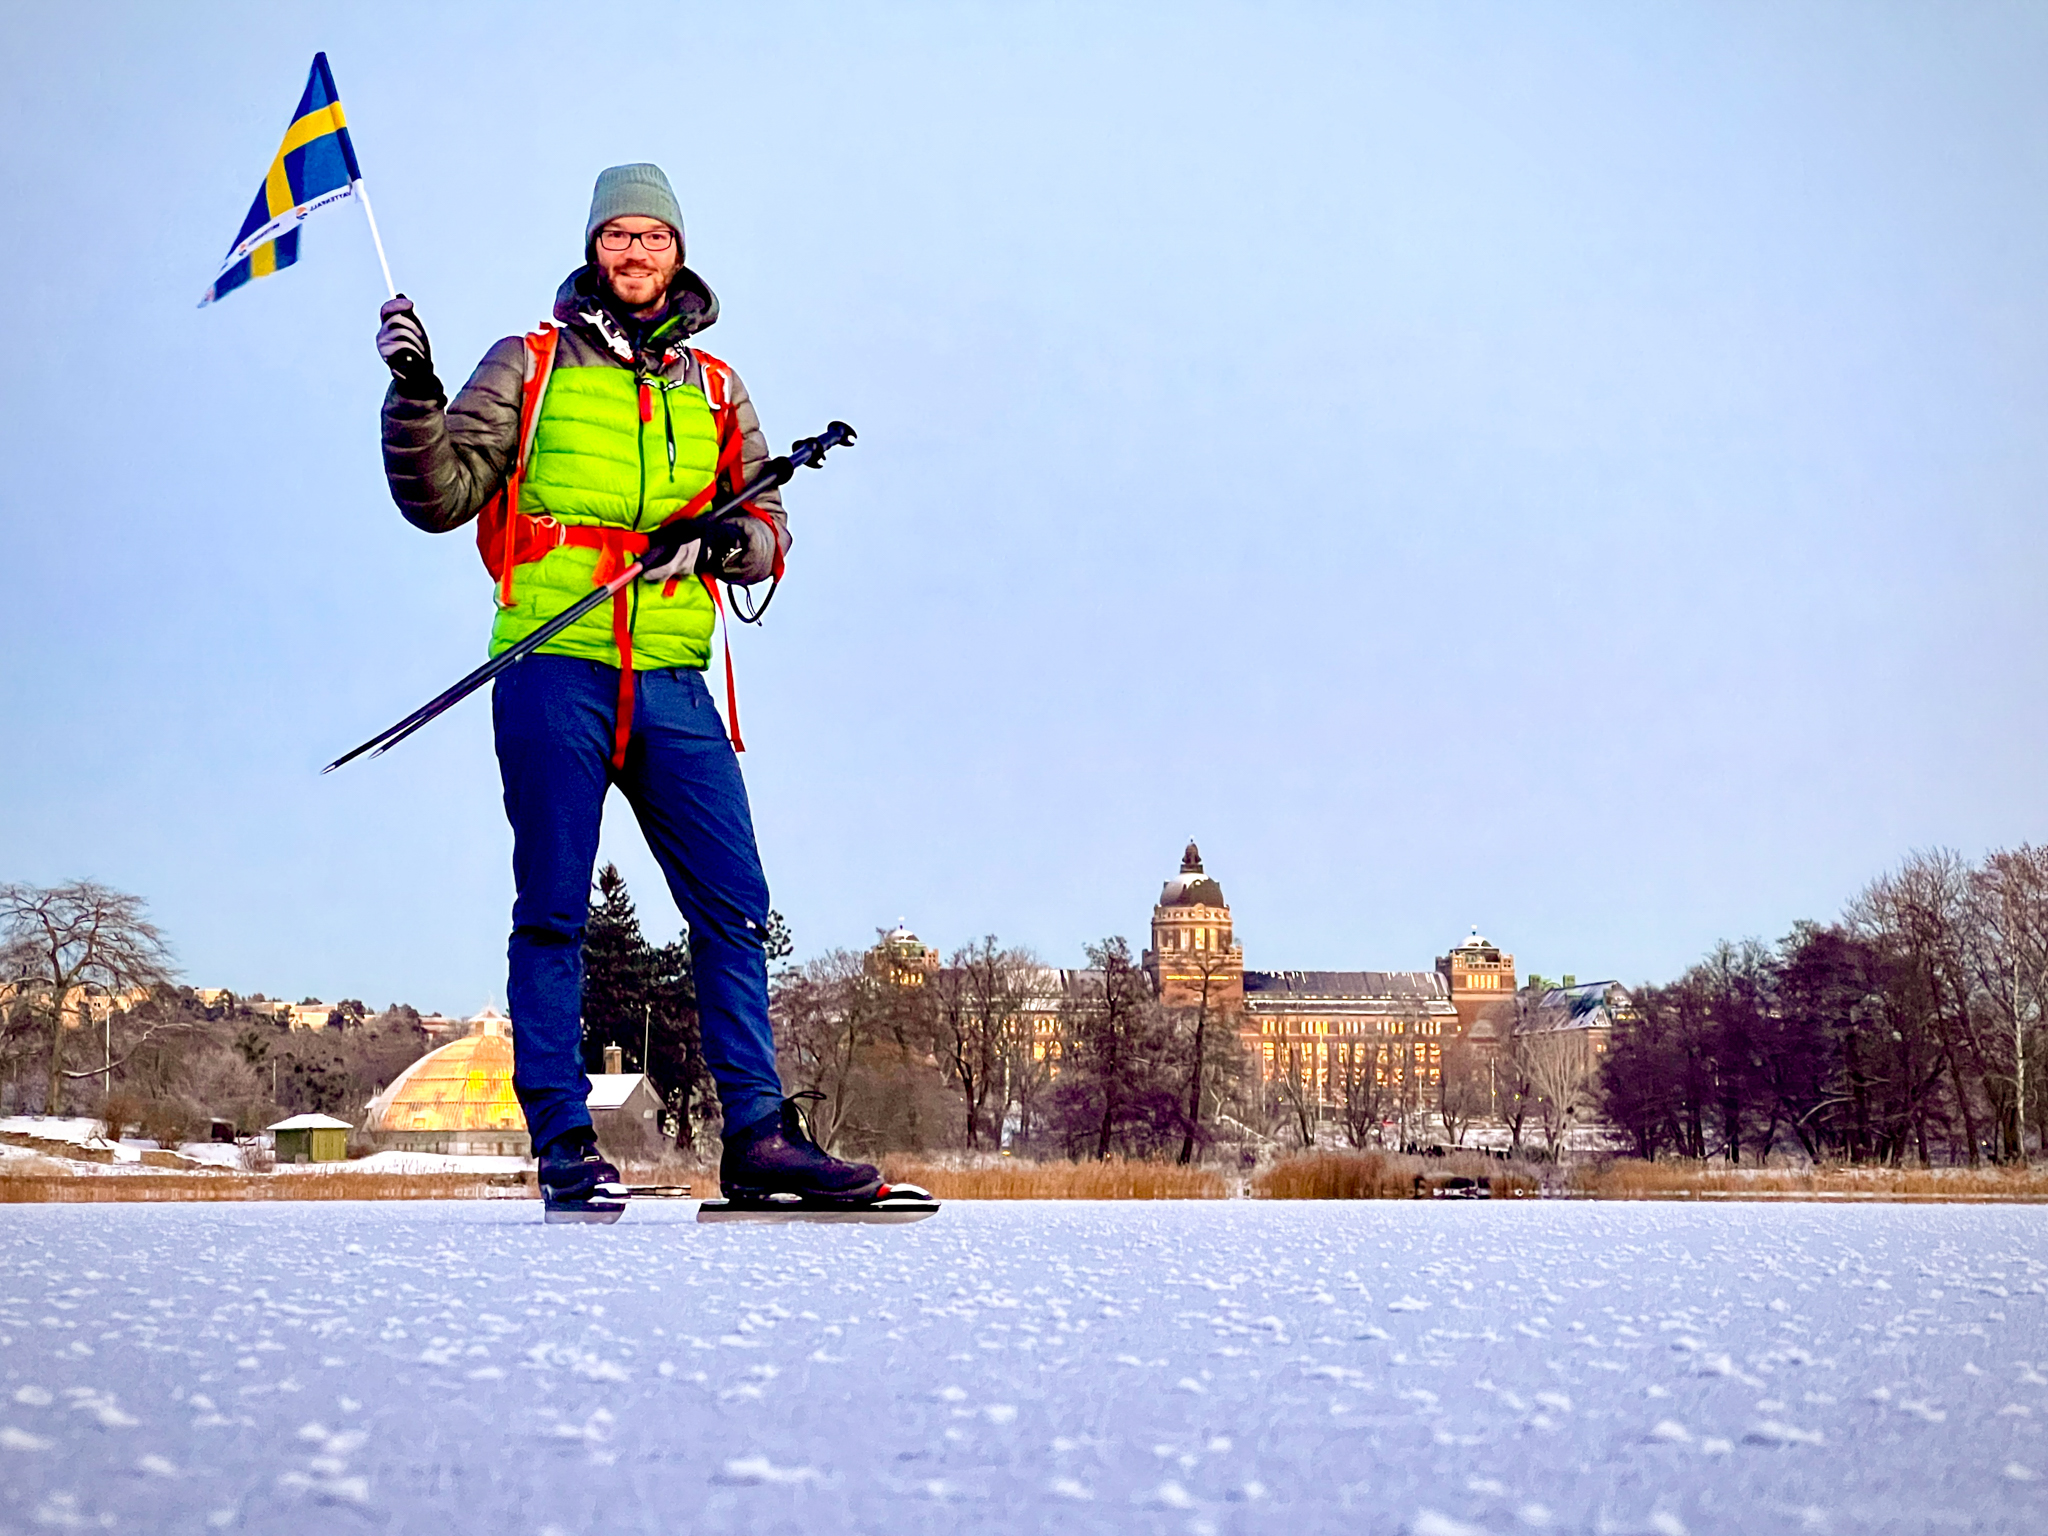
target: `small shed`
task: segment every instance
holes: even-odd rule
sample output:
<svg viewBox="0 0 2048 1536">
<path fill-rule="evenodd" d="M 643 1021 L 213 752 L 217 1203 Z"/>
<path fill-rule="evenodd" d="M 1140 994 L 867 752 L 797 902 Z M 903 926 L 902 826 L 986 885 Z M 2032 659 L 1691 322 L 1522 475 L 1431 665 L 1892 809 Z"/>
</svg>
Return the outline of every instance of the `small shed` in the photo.
<svg viewBox="0 0 2048 1536">
<path fill-rule="evenodd" d="M 275 1153 L 278 1163 L 305 1163 L 344 1160 L 347 1152 L 347 1136 L 352 1127 L 348 1122 L 320 1114 L 300 1114 L 267 1127 L 275 1139 Z"/>
<path fill-rule="evenodd" d="M 591 1090 L 586 1103 L 602 1149 L 615 1160 L 651 1161 L 660 1157 L 668 1143 L 662 1127 L 663 1102 L 644 1073 L 609 1072 L 590 1075 Z M 615 1060 L 607 1060 L 606 1066 L 616 1065 Z"/>
</svg>

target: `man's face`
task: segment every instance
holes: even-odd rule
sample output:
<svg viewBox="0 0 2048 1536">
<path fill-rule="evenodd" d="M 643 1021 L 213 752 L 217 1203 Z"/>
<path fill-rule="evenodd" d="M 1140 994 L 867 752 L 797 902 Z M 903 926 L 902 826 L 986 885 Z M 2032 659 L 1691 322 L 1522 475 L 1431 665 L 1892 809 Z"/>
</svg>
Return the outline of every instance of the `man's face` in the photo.
<svg viewBox="0 0 2048 1536">
<path fill-rule="evenodd" d="M 654 307 L 664 296 L 681 260 L 681 244 L 669 226 L 657 219 L 641 216 L 620 216 L 602 226 L 595 241 L 594 259 L 613 293 L 628 310 L 636 313 Z M 621 251 L 606 248 L 627 236 L 645 236 L 652 231 L 657 244 L 666 236 L 666 249 L 650 252 L 642 239 L 629 239 Z"/>
</svg>

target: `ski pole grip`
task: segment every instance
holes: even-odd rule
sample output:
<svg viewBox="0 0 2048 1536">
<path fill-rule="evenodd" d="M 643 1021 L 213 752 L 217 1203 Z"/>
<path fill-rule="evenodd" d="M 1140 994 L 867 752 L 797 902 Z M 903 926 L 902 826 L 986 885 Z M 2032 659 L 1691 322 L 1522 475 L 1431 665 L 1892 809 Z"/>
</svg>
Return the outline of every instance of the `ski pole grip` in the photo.
<svg viewBox="0 0 2048 1536">
<path fill-rule="evenodd" d="M 791 463 L 819 467 L 830 450 L 836 447 L 853 445 L 857 440 L 856 432 L 845 422 L 837 420 L 830 422 L 824 432 L 814 437 L 801 439 L 793 444 L 789 458 Z"/>
</svg>

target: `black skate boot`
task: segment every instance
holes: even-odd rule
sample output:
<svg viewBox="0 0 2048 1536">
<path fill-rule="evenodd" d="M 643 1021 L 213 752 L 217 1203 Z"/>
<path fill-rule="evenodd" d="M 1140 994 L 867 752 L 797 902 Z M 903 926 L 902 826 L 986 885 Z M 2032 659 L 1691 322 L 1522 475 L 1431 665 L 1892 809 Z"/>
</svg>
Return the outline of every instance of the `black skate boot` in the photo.
<svg viewBox="0 0 2048 1536">
<path fill-rule="evenodd" d="M 549 1224 L 583 1222 L 614 1223 L 624 1211 L 627 1197 L 617 1170 L 599 1154 L 594 1132 L 586 1125 L 559 1136 L 542 1149 L 538 1161 L 538 1180 L 544 1200 L 545 1221 Z"/>
<path fill-rule="evenodd" d="M 779 1117 L 771 1117 L 725 1141 L 720 1167 L 720 1184 L 728 1198 L 759 1198 L 774 1195 L 790 1195 L 826 1201 L 863 1201 L 871 1198 L 884 1184 L 878 1169 L 871 1165 L 849 1163 L 829 1156 L 813 1140 L 797 1099 L 823 1095 L 801 1094 L 785 1098 Z"/>
<path fill-rule="evenodd" d="M 727 1139 L 719 1168 L 723 1198 L 700 1204 L 699 1221 L 727 1219 L 799 1219 L 853 1221 L 906 1221 L 930 1215 L 939 1208 L 928 1193 L 914 1186 L 886 1184 L 875 1166 L 835 1159 L 816 1144 L 797 1101 L 823 1095 L 808 1091 L 785 1099 L 780 1113 Z"/>
</svg>

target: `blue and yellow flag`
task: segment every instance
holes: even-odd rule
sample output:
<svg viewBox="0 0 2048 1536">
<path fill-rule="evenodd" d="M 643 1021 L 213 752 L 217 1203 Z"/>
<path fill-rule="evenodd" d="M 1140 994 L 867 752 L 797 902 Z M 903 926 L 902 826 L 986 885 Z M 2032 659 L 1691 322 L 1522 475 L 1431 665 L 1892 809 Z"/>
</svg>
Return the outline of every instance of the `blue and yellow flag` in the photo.
<svg viewBox="0 0 2048 1536">
<path fill-rule="evenodd" d="M 315 55 L 307 85 L 288 129 L 221 270 L 201 301 L 201 307 L 250 282 L 294 264 L 299 256 L 299 224 L 313 211 L 350 196 L 362 179 L 325 52 Z"/>
</svg>

